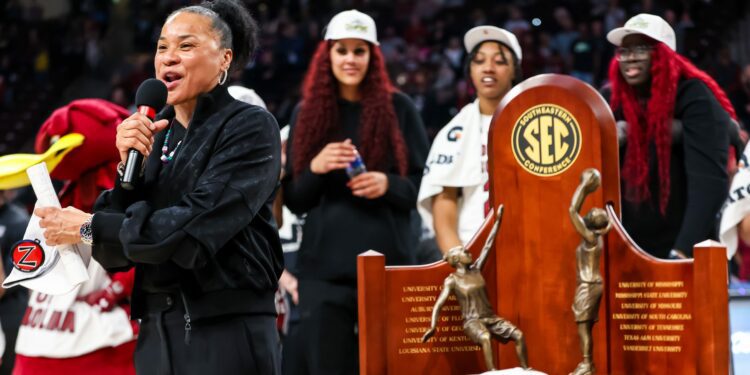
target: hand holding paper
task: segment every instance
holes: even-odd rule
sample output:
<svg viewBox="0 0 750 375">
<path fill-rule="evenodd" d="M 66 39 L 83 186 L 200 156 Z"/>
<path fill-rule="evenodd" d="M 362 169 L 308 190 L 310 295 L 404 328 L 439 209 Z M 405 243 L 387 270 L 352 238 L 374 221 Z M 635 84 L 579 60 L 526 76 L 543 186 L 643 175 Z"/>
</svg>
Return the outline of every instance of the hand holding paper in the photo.
<svg viewBox="0 0 750 375">
<path fill-rule="evenodd" d="M 76 244 L 81 242 L 80 232 L 80 228 L 83 223 L 93 215 L 84 212 L 73 207 L 66 207 L 64 210 L 57 207 L 41 207 L 34 210 L 34 214 L 40 218 L 39 226 L 44 230 L 44 236 L 45 240 L 48 245 L 59 245 Z"/>
<path fill-rule="evenodd" d="M 35 214 L 30 220 L 24 235 L 24 243 L 30 246 L 16 246 L 12 249 L 14 261 L 23 262 L 23 268 L 14 263 L 14 268 L 3 283 L 3 287 L 11 287 L 19 284 L 36 291 L 47 294 L 56 295 L 67 293 L 80 284 L 88 280 L 87 266 L 91 257 L 91 248 L 81 243 L 70 235 L 80 217 L 88 218 L 88 214 L 72 208 L 62 210 L 53 187 L 45 164 L 41 163 L 29 168 L 27 172 L 37 198 Z M 41 220 L 37 212 L 44 214 L 47 221 L 47 231 L 42 229 Z M 48 230 L 51 241 L 46 241 L 45 234 Z M 33 258 L 37 261 L 28 261 Z"/>
</svg>

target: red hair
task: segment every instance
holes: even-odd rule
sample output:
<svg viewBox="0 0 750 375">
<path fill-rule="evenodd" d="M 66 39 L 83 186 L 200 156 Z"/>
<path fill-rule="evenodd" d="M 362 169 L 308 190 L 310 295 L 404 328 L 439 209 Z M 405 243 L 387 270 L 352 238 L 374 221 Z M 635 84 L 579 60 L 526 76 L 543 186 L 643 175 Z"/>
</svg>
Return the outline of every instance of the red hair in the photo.
<svg viewBox="0 0 750 375">
<path fill-rule="evenodd" d="M 672 124 L 678 83 L 680 79 L 698 79 L 705 83 L 731 118 L 736 120 L 737 116 L 727 96 L 714 80 L 683 57 L 662 43 L 655 43 L 651 58 L 651 80 L 650 97 L 645 107 L 639 103 L 634 89 L 626 83 L 620 72 L 618 61 L 614 58 L 610 61 L 609 76 L 612 87 L 611 107 L 614 112 L 620 107 L 629 126 L 627 132 L 627 150 L 625 154 L 622 174 L 625 185 L 625 199 L 634 202 L 642 202 L 652 197 L 649 188 L 649 140 L 654 139 L 658 164 L 659 188 L 659 208 L 661 213 L 665 215 L 670 191 L 670 160 L 672 136 Z"/>
<path fill-rule="evenodd" d="M 387 74 L 383 58 L 379 48 L 370 44 L 370 59 L 366 75 L 360 84 L 361 102 L 362 108 L 359 127 L 360 143 L 357 147 L 368 169 L 386 172 L 390 165 L 395 165 L 399 174 L 406 175 L 408 162 L 406 145 L 399 127 L 392 100 L 392 94 L 395 90 Z M 321 41 L 318 46 L 307 72 L 303 87 L 303 99 L 301 108 L 297 117 L 292 144 L 292 149 L 295 154 L 292 167 L 294 176 L 300 174 L 327 143 L 341 137 L 341 128 L 338 122 L 338 109 L 337 102 L 338 92 L 337 81 L 332 72 L 330 56 L 331 42 Z"/>
</svg>

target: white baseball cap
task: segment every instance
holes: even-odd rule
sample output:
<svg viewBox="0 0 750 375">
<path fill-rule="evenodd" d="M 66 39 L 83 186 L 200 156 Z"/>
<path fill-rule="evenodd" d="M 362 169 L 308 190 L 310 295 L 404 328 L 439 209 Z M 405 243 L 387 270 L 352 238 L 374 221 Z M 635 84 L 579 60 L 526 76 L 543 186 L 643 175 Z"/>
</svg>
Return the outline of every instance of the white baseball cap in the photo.
<svg viewBox="0 0 750 375">
<path fill-rule="evenodd" d="M 642 34 L 665 44 L 673 50 L 676 50 L 676 40 L 675 33 L 671 26 L 661 17 L 654 15 L 645 13 L 641 13 L 629 19 L 623 27 L 616 28 L 610 31 L 607 35 L 607 39 L 615 45 L 620 46 L 625 37 L 632 34 Z"/>
<path fill-rule="evenodd" d="M 265 103 L 262 99 L 253 89 L 249 89 L 242 86 L 234 85 L 227 88 L 230 95 L 237 100 L 253 105 L 259 106 L 264 109 L 268 109 Z"/>
<path fill-rule="evenodd" d="M 464 43 L 467 53 L 470 53 L 479 44 L 485 41 L 498 41 L 508 46 L 515 55 L 519 63 L 522 59 L 522 53 L 520 45 L 514 34 L 504 29 L 498 27 L 486 25 L 471 28 L 464 36 Z"/>
<path fill-rule="evenodd" d="M 351 38 L 365 40 L 375 45 L 379 45 L 377 38 L 376 26 L 374 20 L 368 15 L 356 10 L 341 11 L 333 17 L 327 26 L 324 38 L 326 40 L 337 40 Z"/>
</svg>

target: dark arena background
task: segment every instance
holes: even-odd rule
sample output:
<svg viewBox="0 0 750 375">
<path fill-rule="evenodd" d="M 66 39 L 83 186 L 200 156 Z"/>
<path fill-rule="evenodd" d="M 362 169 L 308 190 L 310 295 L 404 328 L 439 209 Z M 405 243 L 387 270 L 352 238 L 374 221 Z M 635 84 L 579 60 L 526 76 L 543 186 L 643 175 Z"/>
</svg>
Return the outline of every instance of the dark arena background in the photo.
<svg viewBox="0 0 750 375">
<path fill-rule="evenodd" d="M 300 86 L 309 63 L 329 19 L 341 10 L 356 9 L 372 16 L 377 24 L 378 37 L 392 83 L 412 99 L 421 115 L 430 141 L 475 95 L 464 68 L 463 34 L 475 25 L 492 24 L 515 33 L 523 51 L 522 69 L 524 78 L 544 73 L 569 74 L 599 89 L 607 84 L 607 70 L 615 48 L 606 40 L 606 33 L 640 12 L 661 15 L 676 32 L 677 52 L 689 58 L 695 65 L 709 74 L 727 94 L 745 131 L 750 131 L 750 2 L 743 0 L 677 0 L 669 1 L 629 0 L 544 1 L 526 0 L 490 1 L 468 0 L 277 0 L 245 2 L 260 26 L 259 47 L 245 68 L 228 78 L 230 83 L 254 89 L 281 126 L 287 124 L 300 97 Z M 79 98 L 102 98 L 134 111 L 135 92 L 141 82 L 154 76 L 153 57 L 162 22 L 173 9 L 199 2 L 179 0 L 0 0 L 0 154 L 33 153 L 34 137 L 43 121 L 57 108 Z M 750 374 L 750 280 L 742 280 L 750 261 L 730 261 L 730 310 L 732 365 L 736 374 Z"/>
</svg>

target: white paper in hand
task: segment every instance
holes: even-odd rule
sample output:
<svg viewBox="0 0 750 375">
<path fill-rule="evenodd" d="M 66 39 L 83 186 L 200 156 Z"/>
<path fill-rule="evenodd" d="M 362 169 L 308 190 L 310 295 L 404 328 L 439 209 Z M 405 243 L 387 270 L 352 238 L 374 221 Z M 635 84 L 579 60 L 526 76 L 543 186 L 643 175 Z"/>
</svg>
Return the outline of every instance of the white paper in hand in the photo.
<svg viewBox="0 0 750 375">
<path fill-rule="evenodd" d="M 21 285 L 32 290 L 51 295 L 60 295 L 68 292 L 89 279 L 87 267 L 91 257 L 91 247 L 81 243 L 73 245 L 53 246 L 47 245 L 43 236 L 44 230 L 39 227 L 39 216 L 32 215 L 24 235 L 24 240 L 12 248 L 12 255 L 14 267 L 3 283 L 3 287 L 7 288 L 17 285 Z M 35 208 L 44 207 L 60 207 L 59 201 L 49 176 L 45 163 L 41 163 L 26 169 L 37 199 Z"/>
</svg>

